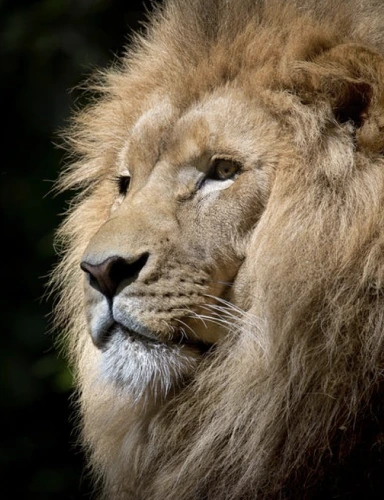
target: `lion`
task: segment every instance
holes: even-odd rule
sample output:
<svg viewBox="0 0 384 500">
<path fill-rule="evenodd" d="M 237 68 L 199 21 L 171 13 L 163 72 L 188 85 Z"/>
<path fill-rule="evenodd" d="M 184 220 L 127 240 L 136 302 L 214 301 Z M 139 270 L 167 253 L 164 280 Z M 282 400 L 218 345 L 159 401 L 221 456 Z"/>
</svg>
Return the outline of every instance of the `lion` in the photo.
<svg viewBox="0 0 384 500">
<path fill-rule="evenodd" d="M 156 7 L 144 32 L 138 35 L 118 65 L 100 73 L 90 84 L 96 98 L 75 117 L 66 137 L 72 160 L 59 179 L 60 189 L 78 191 L 58 235 L 64 252 L 53 279 L 62 292 L 55 313 L 76 375 L 83 444 L 98 487 L 106 499 L 197 500 L 381 498 L 384 493 L 383 467 L 384 271 L 384 3 L 373 0 L 351 0 L 347 2 L 299 0 L 169 0 Z"/>
</svg>

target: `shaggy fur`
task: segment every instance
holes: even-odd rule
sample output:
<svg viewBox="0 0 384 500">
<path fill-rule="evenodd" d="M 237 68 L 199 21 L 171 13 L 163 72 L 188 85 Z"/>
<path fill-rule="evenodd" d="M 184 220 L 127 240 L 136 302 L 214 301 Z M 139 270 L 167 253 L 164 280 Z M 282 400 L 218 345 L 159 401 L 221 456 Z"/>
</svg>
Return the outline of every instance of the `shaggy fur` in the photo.
<svg viewBox="0 0 384 500">
<path fill-rule="evenodd" d="M 347 498 L 384 497 L 382 456 L 384 339 L 384 59 L 384 6 L 380 0 L 301 0 L 292 1 L 256 0 L 170 0 L 156 10 L 144 35 L 138 36 L 119 66 L 111 68 L 90 84 L 97 94 L 94 103 L 76 117 L 67 137 L 74 160 L 60 179 L 60 188 L 79 190 L 58 237 L 64 246 L 62 261 L 55 274 L 55 284 L 63 290 L 57 309 L 58 324 L 66 326 L 70 357 L 76 369 L 84 445 L 107 499 L 185 500 Z M 234 275 L 230 277 L 230 292 L 216 291 L 215 314 L 210 317 L 224 324 L 224 330 L 209 353 L 188 358 L 180 369 L 175 351 L 163 370 L 149 353 L 144 365 L 137 364 L 120 386 L 99 375 L 100 350 L 90 342 L 83 298 L 84 277 L 79 265 L 85 250 L 120 201 L 114 181 L 128 135 L 134 136 L 140 121 L 160 101 L 166 107 L 151 119 L 161 130 L 189 110 L 212 117 L 222 114 L 229 128 L 232 121 L 247 159 L 261 150 L 267 168 L 258 181 L 261 192 L 254 191 L 254 213 L 249 212 L 249 195 L 236 198 L 235 185 L 214 195 L 231 206 L 225 217 L 235 212 L 238 223 L 230 227 L 227 237 L 250 218 L 250 225 L 232 239 Z M 142 164 L 156 162 L 150 150 L 155 139 L 150 136 L 135 138 Z M 239 114 L 223 105 L 218 111 L 209 111 L 211 96 L 239 101 Z M 220 212 L 212 210 L 209 240 L 218 238 L 217 222 Z M 207 258 L 229 264 L 219 252 L 209 249 Z M 158 375 L 160 387 L 148 387 Z M 110 349 L 109 368 L 116 357 Z M 185 127 L 185 144 L 191 137 Z"/>
</svg>

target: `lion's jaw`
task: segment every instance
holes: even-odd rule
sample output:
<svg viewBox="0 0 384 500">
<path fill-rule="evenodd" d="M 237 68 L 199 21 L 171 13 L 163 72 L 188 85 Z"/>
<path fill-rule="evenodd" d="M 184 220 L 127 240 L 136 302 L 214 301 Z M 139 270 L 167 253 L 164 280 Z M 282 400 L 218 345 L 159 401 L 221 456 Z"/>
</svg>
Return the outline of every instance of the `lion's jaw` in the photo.
<svg viewBox="0 0 384 500">
<path fill-rule="evenodd" d="M 146 113 L 139 119 L 130 138 L 122 145 L 118 175 L 130 172 L 130 188 L 126 194 L 118 193 L 110 200 L 110 215 L 91 240 L 83 256 L 82 265 L 86 272 L 85 298 L 88 327 L 96 349 L 100 349 L 98 374 L 105 380 L 126 389 L 136 399 L 155 394 L 165 395 L 168 390 L 192 375 L 206 351 L 224 337 L 240 307 L 247 307 L 236 298 L 236 277 L 245 257 L 249 234 L 260 216 L 270 188 L 271 173 L 276 159 L 270 152 L 277 154 L 283 142 L 278 138 L 278 128 L 262 108 L 250 113 L 238 92 L 226 90 L 203 101 L 182 115 L 170 106 Z M 224 159 L 224 167 L 233 168 L 235 173 L 227 179 L 215 179 L 211 171 L 215 158 Z M 153 157 L 140 149 L 137 138 L 152 137 Z M 249 144 L 254 143 L 254 133 L 260 129 L 259 148 L 246 148 L 246 131 L 249 130 Z M 162 118 L 154 122 L 153 115 Z"/>
</svg>

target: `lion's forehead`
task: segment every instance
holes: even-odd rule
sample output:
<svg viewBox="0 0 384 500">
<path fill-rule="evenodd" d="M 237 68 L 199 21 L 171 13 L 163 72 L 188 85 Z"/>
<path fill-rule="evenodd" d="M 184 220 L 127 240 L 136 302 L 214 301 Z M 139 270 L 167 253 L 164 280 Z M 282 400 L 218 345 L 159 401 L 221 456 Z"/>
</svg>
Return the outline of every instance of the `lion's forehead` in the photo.
<svg viewBox="0 0 384 500">
<path fill-rule="evenodd" d="M 155 164 L 161 163 L 161 159 L 176 170 L 190 163 L 196 168 L 204 170 L 207 158 L 216 153 L 226 153 L 239 156 L 247 152 L 254 157 L 268 149 L 267 143 L 276 135 L 271 117 L 261 98 L 251 112 L 249 108 L 249 98 L 235 89 L 216 92 L 187 107 L 184 111 L 172 104 L 169 98 L 165 98 L 165 102 L 154 102 L 145 110 L 132 127 L 131 131 L 121 147 L 118 166 L 119 173 L 128 170 L 132 173 L 139 170 L 149 173 Z"/>
</svg>

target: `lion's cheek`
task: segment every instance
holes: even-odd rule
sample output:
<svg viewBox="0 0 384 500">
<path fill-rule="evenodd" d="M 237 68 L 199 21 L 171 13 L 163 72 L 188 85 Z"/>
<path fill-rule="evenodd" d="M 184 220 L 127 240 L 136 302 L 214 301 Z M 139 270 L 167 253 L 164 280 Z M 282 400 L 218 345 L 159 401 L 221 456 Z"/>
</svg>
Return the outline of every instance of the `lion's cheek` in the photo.
<svg viewBox="0 0 384 500">
<path fill-rule="evenodd" d="M 232 303 L 243 310 L 247 311 L 251 307 L 251 303 L 252 291 L 250 282 L 249 277 L 249 269 L 250 265 L 248 261 L 244 261 L 239 270 L 232 286 L 230 299 Z"/>
</svg>

